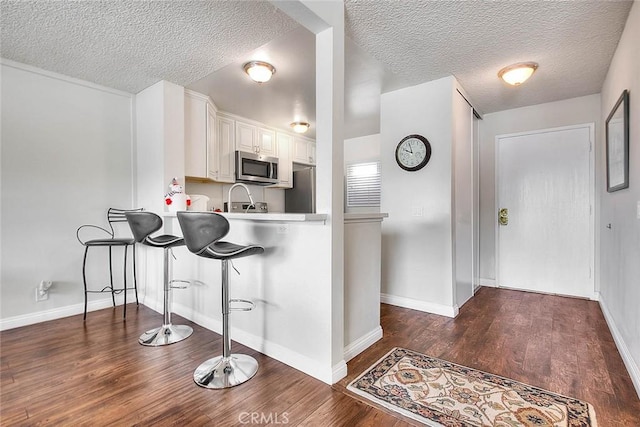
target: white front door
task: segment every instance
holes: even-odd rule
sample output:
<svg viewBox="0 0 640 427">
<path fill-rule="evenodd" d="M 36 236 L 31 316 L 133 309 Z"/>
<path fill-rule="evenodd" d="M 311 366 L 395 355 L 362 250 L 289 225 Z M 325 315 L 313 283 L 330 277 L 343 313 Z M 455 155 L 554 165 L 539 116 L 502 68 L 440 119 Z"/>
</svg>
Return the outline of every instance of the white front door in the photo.
<svg viewBox="0 0 640 427">
<path fill-rule="evenodd" d="M 593 125 L 590 124 L 496 137 L 497 167 L 497 205 L 496 220 L 498 224 L 497 259 L 497 278 L 499 286 L 541 292 L 594 298 L 593 261 L 593 212 L 592 205 L 593 191 L 591 146 L 593 138 Z M 502 212 L 506 223 L 501 224 L 499 212 Z"/>
</svg>

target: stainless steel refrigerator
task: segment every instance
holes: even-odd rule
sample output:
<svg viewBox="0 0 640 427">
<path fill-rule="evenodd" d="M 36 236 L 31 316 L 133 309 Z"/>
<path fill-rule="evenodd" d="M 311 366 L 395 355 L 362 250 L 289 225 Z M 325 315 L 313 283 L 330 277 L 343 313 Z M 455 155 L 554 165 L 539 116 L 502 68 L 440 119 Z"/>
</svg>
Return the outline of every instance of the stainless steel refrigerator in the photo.
<svg viewBox="0 0 640 427">
<path fill-rule="evenodd" d="M 293 188 L 285 190 L 285 213 L 316 213 L 316 175 L 315 167 L 309 167 L 293 172 Z"/>
</svg>

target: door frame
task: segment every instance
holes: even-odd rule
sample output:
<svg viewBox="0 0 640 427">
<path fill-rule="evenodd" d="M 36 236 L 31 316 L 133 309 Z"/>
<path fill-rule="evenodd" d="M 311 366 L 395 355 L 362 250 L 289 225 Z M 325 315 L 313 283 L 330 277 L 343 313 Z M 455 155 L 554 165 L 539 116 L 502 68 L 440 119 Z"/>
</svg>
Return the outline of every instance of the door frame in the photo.
<svg viewBox="0 0 640 427">
<path fill-rule="evenodd" d="M 497 220 L 497 214 L 500 208 L 499 191 L 499 185 L 500 179 L 499 172 L 500 160 L 498 143 L 500 139 L 523 136 L 577 129 L 587 128 L 589 131 L 590 147 L 589 152 L 589 187 L 590 209 L 589 239 L 590 243 L 589 254 L 591 292 L 588 297 L 592 300 L 598 300 L 598 290 L 596 289 L 595 254 L 595 238 L 596 234 L 595 223 L 595 213 L 596 215 L 595 203 L 595 122 L 581 124 L 535 130 L 513 133 L 496 135 L 494 143 L 494 174 L 495 178 L 494 185 L 494 209 L 493 213 L 495 245 L 495 286 L 499 288 L 503 286 L 500 285 L 500 227 Z"/>
</svg>

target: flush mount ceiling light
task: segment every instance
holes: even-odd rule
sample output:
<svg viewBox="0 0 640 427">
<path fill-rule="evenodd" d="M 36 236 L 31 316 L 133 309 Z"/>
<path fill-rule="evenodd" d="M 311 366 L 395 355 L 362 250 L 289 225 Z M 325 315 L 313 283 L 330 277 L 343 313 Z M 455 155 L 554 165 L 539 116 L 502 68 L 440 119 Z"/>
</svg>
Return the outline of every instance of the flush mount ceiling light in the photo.
<svg viewBox="0 0 640 427">
<path fill-rule="evenodd" d="M 253 61 L 246 63 L 243 67 L 244 71 L 248 74 L 251 79 L 259 83 L 263 83 L 269 81 L 276 70 L 271 64 L 265 62 L 259 61 Z"/>
<path fill-rule="evenodd" d="M 309 123 L 305 122 L 294 122 L 290 124 L 294 132 L 299 133 L 304 133 L 309 129 L 310 125 Z"/>
<path fill-rule="evenodd" d="M 535 71 L 538 67 L 538 64 L 534 62 L 524 62 L 510 65 L 502 69 L 498 73 L 498 77 L 504 80 L 508 84 L 516 86 L 521 84 L 527 80 Z"/>
</svg>

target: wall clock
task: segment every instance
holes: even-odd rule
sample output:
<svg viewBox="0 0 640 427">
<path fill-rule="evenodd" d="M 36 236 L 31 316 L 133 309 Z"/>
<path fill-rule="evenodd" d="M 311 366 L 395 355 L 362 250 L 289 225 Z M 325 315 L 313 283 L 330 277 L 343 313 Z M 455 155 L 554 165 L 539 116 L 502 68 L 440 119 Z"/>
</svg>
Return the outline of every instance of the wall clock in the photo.
<svg viewBox="0 0 640 427">
<path fill-rule="evenodd" d="M 409 171 L 416 171 L 421 169 L 429 162 L 431 155 L 431 146 L 427 139 L 420 135 L 415 134 L 404 137 L 398 144 L 395 153 L 395 157 L 398 164 L 402 169 Z"/>
</svg>

